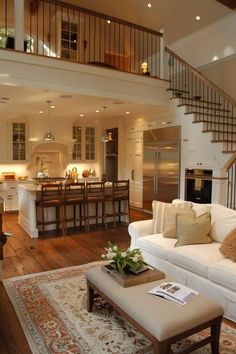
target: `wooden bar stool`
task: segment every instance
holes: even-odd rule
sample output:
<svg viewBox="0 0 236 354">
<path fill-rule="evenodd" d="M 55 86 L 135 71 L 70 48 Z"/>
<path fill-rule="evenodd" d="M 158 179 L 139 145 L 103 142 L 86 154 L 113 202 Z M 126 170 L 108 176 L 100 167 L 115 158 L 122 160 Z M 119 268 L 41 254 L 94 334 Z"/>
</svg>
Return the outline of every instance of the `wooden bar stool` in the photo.
<svg viewBox="0 0 236 354">
<path fill-rule="evenodd" d="M 40 207 L 41 209 L 41 220 L 37 219 L 37 223 L 38 225 L 42 225 L 42 230 L 44 233 L 45 229 L 45 225 L 56 224 L 56 228 L 58 232 L 61 224 L 63 233 L 64 235 L 64 226 L 63 203 L 63 188 L 62 183 L 47 183 L 41 185 L 41 193 L 39 201 L 36 202 L 36 208 Z M 55 208 L 55 218 L 51 220 L 45 220 L 45 210 L 49 208 Z"/>
<path fill-rule="evenodd" d="M 89 232 L 90 220 L 95 219 L 96 219 L 96 223 L 97 225 L 100 218 L 107 229 L 107 227 L 105 209 L 105 183 L 103 182 L 87 182 L 86 185 L 86 195 L 85 199 L 86 213 L 86 227 Z M 95 208 L 95 214 L 91 214 L 91 208 L 92 204 Z M 101 210 L 99 210 L 99 205 L 101 205 Z"/>
<path fill-rule="evenodd" d="M 67 222 L 72 222 L 74 223 L 74 227 L 75 229 L 77 220 L 80 224 L 80 228 L 82 228 L 82 222 L 84 222 L 85 227 L 86 225 L 85 214 L 85 183 L 83 182 L 79 182 L 77 183 L 67 183 L 65 184 L 64 193 L 64 198 L 63 202 L 64 210 L 64 220 L 65 234 L 67 231 Z M 73 217 L 67 217 L 67 206 L 73 206 Z M 79 214 L 77 217 L 76 208 L 78 204 L 79 210 Z"/>
<path fill-rule="evenodd" d="M 112 192 L 110 196 L 108 195 L 106 199 L 107 201 L 111 201 L 112 203 L 112 213 L 110 214 L 105 214 L 108 216 L 113 217 L 113 224 L 115 228 L 116 226 L 116 220 L 118 216 L 119 223 L 121 220 L 121 216 L 128 216 L 128 224 L 130 221 L 130 214 L 129 193 L 129 180 L 118 180 L 113 182 L 112 183 Z"/>
</svg>

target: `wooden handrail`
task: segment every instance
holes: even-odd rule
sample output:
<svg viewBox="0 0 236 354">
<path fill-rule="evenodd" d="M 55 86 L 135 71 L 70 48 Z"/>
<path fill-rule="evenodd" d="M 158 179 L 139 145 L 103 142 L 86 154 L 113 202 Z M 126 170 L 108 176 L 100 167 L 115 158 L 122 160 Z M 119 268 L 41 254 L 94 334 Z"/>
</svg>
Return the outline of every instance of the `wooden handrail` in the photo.
<svg viewBox="0 0 236 354">
<path fill-rule="evenodd" d="M 139 30 L 161 37 L 163 36 L 163 33 L 154 30 L 135 24 L 131 22 L 127 21 L 108 15 L 98 12 L 88 9 L 75 5 L 63 2 L 64 1 L 58 0 L 45 0 L 48 2 L 63 6 L 67 8 L 72 8 L 70 9 L 79 11 L 95 16 L 103 18 L 106 20 L 111 20 L 109 21 L 114 22 L 131 27 L 132 27 Z"/>
<path fill-rule="evenodd" d="M 227 161 L 223 168 L 227 171 L 229 170 L 236 161 L 236 152 L 234 152 L 230 159 Z"/>
<path fill-rule="evenodd" d="M 234 106 L 236 106 L 236 101 L 230 96 L 220 88 L 211 81 L 203 74 L 196 70 L 196 69 L 186 62 L 180 57 L 175 53 L 167 47 L 165 47 L 165 51 L 173 57 L 175 58 L 181 63 L 185 66 L 192 72 L 200 79 L 206 84 L 212 87 L 216 91 L 220 94 L 228 101 Z"/>
</svg>

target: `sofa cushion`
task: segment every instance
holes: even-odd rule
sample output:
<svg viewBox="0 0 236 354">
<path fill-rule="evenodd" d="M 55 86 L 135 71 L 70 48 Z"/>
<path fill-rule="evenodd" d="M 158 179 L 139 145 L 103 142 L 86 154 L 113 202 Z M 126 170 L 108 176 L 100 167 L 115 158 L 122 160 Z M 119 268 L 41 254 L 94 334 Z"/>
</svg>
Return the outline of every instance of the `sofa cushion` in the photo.
<svg viewBox="0 0 236 354">
<path fill-rule="evenodd" d="M 167 259 L 167 251 L 172 248 L 173 248 L 176 241 L 177 240 L 173 239 L 163 238 L 162 234 L 155 234 L 143 237 L 142 237 L 138 239 L 137 244 L 141 249 L 142 250 L 147 252 L 162 259 L 168 260 Z"/>
<path fill-rule="evenodd" d="M 188 209 L 176 207 L 177 206 L 183 204 L 178 204 L 174 205 L 169 206 L 171 207 L 165 208 L 164 215 L 163 235 L 163 237 L 173 238 L 177 238 L 176 230 L 176 226 L 177 216 L 181 215 L 188 216 L 192 217 L 193 218 L 195 214 L 192 210 L 193 209 Z"/>
<path fill-rule="evenodd" d="M 177 215 L 176 229 L 177 239 L 175 246 L 181 246 L 193 244 L 204 244 L 211 243 L 213 239 L 209 238 L 211 223 L 210 213 L 206 213 L 196 218 L 192 216 L 181 215 Z"/>
<path fill-rule="evenodd" d="M 163 233 L 164 219 L 165 209 L 173 206 L 173 207 L 181 209 L 190 209 L 192 204 L 190 203 L 177 203 L 175 204 L 162 202 L 154 200 L 152 203 L 153 217 L 152 226 L 153 224 L 153 232 L 151 233 L 156 234 Z"/>
<path fill-rule="evenodd" d="M 204 244 L 190 245 L 169 249 L 167 254 L 168 260 L 174 264 L 178 265 L 180 267 L 200 275 L 201 276 L 207 278 L 209 265 L 220 260 L 224 259 L 224 257 L 219 250 L 219 243 L 214 242 L 210 244 Z"/>
<path fill-rule="evenodd" d="M 235 228 L 236 228 L 236 210 L 233 210 L 217 204 L 213 204 L 211 210 L 211 236 L 213 240 L 218 242 L 222 242 L 229 232 Z"/>
<path fill-rule="evenodd" d="M 211 205 L 209 204 L 204 204 L 192 203 L 192 209 L 195 213 L 195 216 L 198 217 L 208 212 L 210 212 L 211 209 Z"/>
<path fill-rule="evenodd" d="M 208 271 L 208 279 L 216 283 L 217 283 L 223 287 L 225 287 L 234 291 L 236 291 L 236 282 L 235 278 L 236 272 L 236 263 L 228 259 L 224 259 L 222 260 L 217 262 L 210 265 Z"/>
<path fill-rule="evenodd" d="M 227 258 L 228 258 L 234 262 L 236 262 L 236 228 L 235 228 L 226 236 L 222 243 L 220 248 L 220 252 Z"/>
</svg>

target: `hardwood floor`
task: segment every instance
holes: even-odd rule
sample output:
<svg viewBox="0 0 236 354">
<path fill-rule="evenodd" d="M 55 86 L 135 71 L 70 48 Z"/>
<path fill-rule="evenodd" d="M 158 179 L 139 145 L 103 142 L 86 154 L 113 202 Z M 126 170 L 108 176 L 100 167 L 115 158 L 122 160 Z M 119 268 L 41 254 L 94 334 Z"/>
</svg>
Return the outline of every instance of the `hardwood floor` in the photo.
<svg viewBox="0 0 236 354">
<path fill-rule="evenodd" d="M 3 223 L 3 231 L 11 231 L 13 235 L 9 237 L 7 243 L 4 247 L 3 278 L 8 278 L 21 275 L 39 272 L 96 261 L 101 259 L 100 256 L 103 252 L 109 240 L 115 243 L 124 248 L 129 247 L 130 239 L 127 228 L 127 224 L 122 223 L 114 230 L 111 225 L 106 231 L 103 227 L 92 229 L 88 232 L 68 232 L 68 236 L 59 236 L 51 234 L 37 239 L 31 239 L 22 229 L 17 223 L 18 214 L 4 214 Z M 2 283 L 0 281 L 0 354 L 30 354 L 31 352 L 12 305 L 9 300 Z M 151 218 L 150 214 L 143 213 L 136 210 L 132 210 L 131 215 L 131 220 L 134 221 Z"/>
<path fill-rule="evenodd" d="M 111 225 L 106 231 L 104 228 L 91 229 L 89 233 L 83 232 L 73 233 L 73 231 L 69 232 L 67 236 L 59 236 L 51 234 L 37 239 L 31 239 L 21 228 L 17 223 L 17 214 L 4 214 L 3 231 L 10 231 L 14 234 L 9 238 L 4 248 L 3 278 L 7 278 L 27 274 L 71 266 L 99 260 L 104 248 L 109 240 L 125 248 L 129 246 L 130 240 L 127 228 L 127 224 L 122 223 L 114 230 Z M 32 354 L 12 305 L 9 300 L 2 283 L 0 281 L 0 354 Z M 134 221 L 151 218 L 150 214 L 146 214 L 136 210 L 132 210 L 131 215 L 131 220 Z M 236 325 L 229 321 L 223 320 L 235 328 Z"/>
</svg>

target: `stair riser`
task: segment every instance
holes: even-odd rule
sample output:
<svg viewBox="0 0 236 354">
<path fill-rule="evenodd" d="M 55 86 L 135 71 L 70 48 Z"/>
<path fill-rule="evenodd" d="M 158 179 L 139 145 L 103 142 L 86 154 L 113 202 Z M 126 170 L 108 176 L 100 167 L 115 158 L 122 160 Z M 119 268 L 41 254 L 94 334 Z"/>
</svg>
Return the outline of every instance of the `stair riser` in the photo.
<svg viewBox="0 0 236 354">
<path fill-rule="evenodd" d="M 203 113 L 204 114 L 213 114 L 211 115 L 217 114 L 215 115 L 230 116 L 231 114 L 231 112 L 226 112 L 226 111 L 215 108 L 204 107 L 196 107 L 186 106 L 185 104 L 185 111 L 186 113 L 193 112 L 193 111 L 198 113 L 199 114 Z"/>
<path fill-rule="evenodd" d="M 212 122 L 213 124 L 218 123 L 227 124 L 232 125 L 232 124 L 236 125 L 236 120 L 235 118 L 227 117 L 216 117 L 212 116 L 208 117 L 200 114 L 194 114 L 194 122 L 199 122 L 197 121 L 204 122 Z"/>
<path fill-rule="evenodd" d="M 235 126 L 228 124 L 224 124 L 204 122 L 203 125 L 203 130 L 209 130 L 207 131 L 215 130 L 223 132 L 234 133 L 236 133 L 236 126 Z"/>
<path fill-rule="evenodd" d="M 236 144 L 236 133 L 230 133 L 226 134 L 228 133 L 216 132 L 212 132 L 212 140 L 216 141 L 218 140 L 231 141 L 235 141 Z"/>
<path fill-rule="evenodd" d="M 234 152 L 236 151 L 236 142 L 234 143 L 230 143 L 226 144 L 228 143 L 223 143 L 223 147 L 222 151 L 227 152 L 225 151 Z"/>
<path fill-rule="evenodd" d="M 180 104 L 191 104 L 191 101 L 195 107 L 195 105 L 198 105 L 203 106 L 207 108 L 207 107 L 213 109 L 218 107 L 220 109 L 221 107 L 222 109 L 221 104 L 212 102 L 209 103 L 209 102 L 198 101 L 187 99 L 180 97 L 172 97 L 174 98 L 178 98 L 180 100 Z"/>
</svg>

